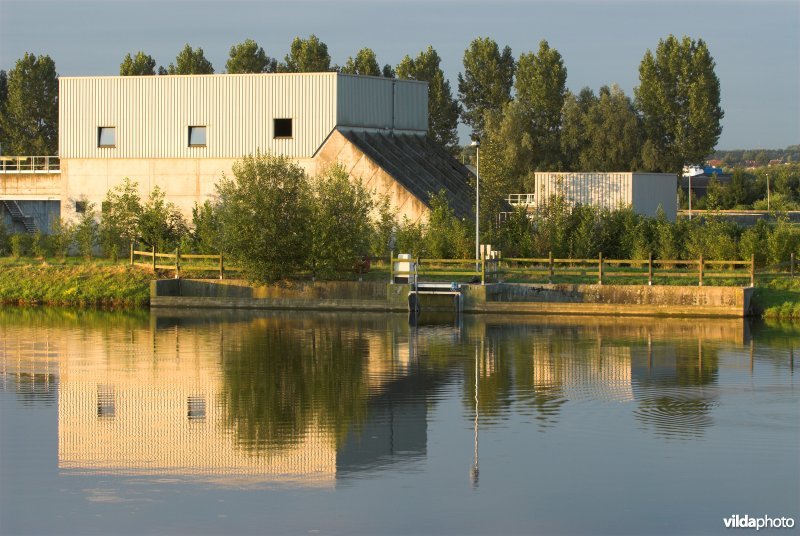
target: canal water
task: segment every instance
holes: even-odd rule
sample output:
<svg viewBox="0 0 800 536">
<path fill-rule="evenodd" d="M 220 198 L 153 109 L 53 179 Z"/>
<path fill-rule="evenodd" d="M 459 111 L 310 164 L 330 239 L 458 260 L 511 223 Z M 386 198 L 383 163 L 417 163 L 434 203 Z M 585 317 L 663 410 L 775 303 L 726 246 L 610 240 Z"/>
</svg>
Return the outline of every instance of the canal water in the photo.
<svg viewBox="0 0 800 536">
<path fill-rule="evenodd" d="M 800 328 L 732 320 L 463 316 L 421 317 L 381 314 L 200 311 L 107 312 L 48 309 L 0 309 L 0 534 L 710 534 L 726 532 L 724 519 L 736 515 L 800 518 L 800 391 L 795 367 Z"/>
</svg>

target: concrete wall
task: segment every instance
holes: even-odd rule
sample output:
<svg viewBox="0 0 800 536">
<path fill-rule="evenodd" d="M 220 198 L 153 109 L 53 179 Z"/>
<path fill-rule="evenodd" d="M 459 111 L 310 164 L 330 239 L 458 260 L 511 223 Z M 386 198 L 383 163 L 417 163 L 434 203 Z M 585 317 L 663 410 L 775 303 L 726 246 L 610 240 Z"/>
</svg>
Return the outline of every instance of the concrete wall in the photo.
<svg viewBox="0 0 800 536">
<path fill-rule="evenodd" d="M 429 208 L 419 199 L 397 182 L 382 168 L 356 147 L 339 132 L 334 131 L 317 154 L 314 161 L 314 173 L 318 173 L 327 166 L 336 163 L 343 165 L 352 181 L 359 181 L 370 191 L 375 192 L 378 196 L 388 195 L 392 209 L 397 211 L 399 221 L 406 217 L 412 222 L 426 222 L 429 214 Z"/>
<path fill-rule="evenodd" d="M 0 173 L 0 200 L 43 200 L 56 201 L 60 199 L 62 185 L 60 173 Z"/>
</svg>

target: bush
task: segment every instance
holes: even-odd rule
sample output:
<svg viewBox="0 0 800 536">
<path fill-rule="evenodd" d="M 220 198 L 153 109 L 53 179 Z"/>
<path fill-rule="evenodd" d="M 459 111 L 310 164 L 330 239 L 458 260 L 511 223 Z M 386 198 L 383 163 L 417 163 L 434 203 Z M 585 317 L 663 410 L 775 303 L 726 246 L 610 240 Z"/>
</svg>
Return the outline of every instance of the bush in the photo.
<svg viewBox="0 0 800 536">
<path fill-rule="evenodd" d="M 302 168 L 285 157 L 258 154 L 246 157 L 233 165 L 233 178 L 223 177 L 217 187 L 219 198 L 219 216 L 224 238 L 224 252 L 243 269 L 244 276 L 255 282 L 267 282 L 296 275 L 308 267 L 313 211 L 313 200 L 308 178 Z"/>
<path fill-rule="evenodd" d="M 48 254 L 48 250 L 47 237 L 41 233 L 41 231 L 37 229 L 35 233 L 33 234 L 31 242 L 31 252 L 34 257 L 42 259 L 46 258 Z"/>
<path fill-rule="evenodd" d="M 191 237 L 193 248 L 197 251 L 204 254 L 218 254 L 222 249 L 221 227 L 218 208 L 207 199 L 202 206 L 195 204 L 192 211 L 192 221 L 194 230 Z"/>
<path fill-rule="evenodd" d="M 87 202 L 85 210 L 76 226 L 74 235 L 79 254 L 87 260 L 91 259 L 93 254 L 94 248 L 97 242 L 97 223 L 95 219 L 95 204 Z"/>
<path fill-rule="evenodd" d="M 150 247 L 155 247 L 157 251 L 168 251 L 176 248 L 184 235 L 188 234 L 188 227 L 182 213 L 173 203 L 165 202 L 165 194 L 157 185 L 152 191 L 146 203 L 142 206 L 142 210 L 138 220 L 138 230 L 139 238 Z"/>
<path fill-rule="evenodd" d="M 30 249 L 32 238 L 30 234 L 24 233 L 13 233 L 9 239 L 9 244 L 11 256 L 16 259 L 30 254 Z"/>
<path fill-rule="evenodd" d="M 344 270 L 351 270 L 357 258 L 369 254 L 369 245 L 372 232 L 370 217 L 373 206 L 371 195 L 360 182 L 351 182 L 345 169 L 339 165 L 334 165 L 325 170 L 314 180 L 313 205 L 313 215 L 311 223 L 311 267 L 313 276 L 330 277 Z"/>
<path fill-rule="evenodd" d="M 116 260 L 120 253 L 127 251 L 131 243 L 137 240 L 139 232 L 139 223 L 142 213 L 142 206 L 138 191 L 138 183 L 130 181 L 126 176 L 122 184 L 108 191 L 102 206 L 102 212 L 99 233 L 100 243 L 105 255 Z"/>
</svg>

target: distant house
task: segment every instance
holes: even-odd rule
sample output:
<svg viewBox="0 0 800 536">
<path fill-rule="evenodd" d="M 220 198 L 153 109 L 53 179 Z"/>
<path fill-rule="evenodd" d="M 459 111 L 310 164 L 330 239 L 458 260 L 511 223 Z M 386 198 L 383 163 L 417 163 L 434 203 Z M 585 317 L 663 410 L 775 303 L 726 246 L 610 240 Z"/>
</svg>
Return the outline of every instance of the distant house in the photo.
<svg viewBox="0 0 800 536">
<path fill-rule="evenodd" d="M 769 161 L 768 166 L 775 166 L 783 164 L 783 160 L 781 159 L 773 159 Z"/>
</svg>

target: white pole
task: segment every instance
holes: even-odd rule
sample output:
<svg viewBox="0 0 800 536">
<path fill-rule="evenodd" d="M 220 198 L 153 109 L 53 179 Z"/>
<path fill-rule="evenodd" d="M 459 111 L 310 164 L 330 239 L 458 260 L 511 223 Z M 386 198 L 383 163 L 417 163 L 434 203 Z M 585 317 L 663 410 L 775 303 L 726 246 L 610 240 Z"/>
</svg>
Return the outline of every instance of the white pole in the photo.
<svg viewBox="0 0 800 536">
<path fill-rule="evenodd" d="M 479 225 L 479 202 L 480 198 L 479 193 L 479 145 L 476 145 L 476 225 L 475 246 L 475 250 L 476 260 L 480 260 L 480 250 L 479 252 L 480 243 L 479 232 L 480 234 Z"/>
</svg>

